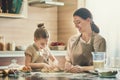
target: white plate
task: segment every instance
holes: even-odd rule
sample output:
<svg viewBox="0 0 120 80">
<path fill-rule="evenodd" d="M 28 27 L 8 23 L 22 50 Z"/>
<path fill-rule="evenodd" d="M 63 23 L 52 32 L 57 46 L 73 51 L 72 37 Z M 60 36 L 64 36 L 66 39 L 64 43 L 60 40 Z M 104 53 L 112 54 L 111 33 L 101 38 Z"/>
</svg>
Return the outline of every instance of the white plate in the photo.
<svg viewBox="0 0 120 80">
<path fill-rule="evenodd" d="M 97 75 L 98 75 L 98 71 L 94 70 L 89 70 L 89 74 L 90 73 Z"/>
</svg>

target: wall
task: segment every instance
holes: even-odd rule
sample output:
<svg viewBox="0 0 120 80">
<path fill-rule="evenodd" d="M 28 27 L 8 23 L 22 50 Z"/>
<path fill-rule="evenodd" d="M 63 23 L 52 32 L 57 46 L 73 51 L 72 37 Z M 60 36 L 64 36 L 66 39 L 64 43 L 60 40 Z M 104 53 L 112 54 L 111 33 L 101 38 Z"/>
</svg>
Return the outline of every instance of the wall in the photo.
<svg viewBox="0 0 120 80">
<path fill-rule="evenodd" d="M 71 1 L 67 0 L 58 0 L 64 2 L 65 4 L 65 6 L 61 7 L 58 8 L 58 27 L 59 25 L 58 30 L 58 41 L 64 41 L 66 44 L 68 40 L 72 35 L 76 34 L 76 30 L 73 23 L 73 17 L 72 16 L 74 11 L 75 11 L 77 7 L 76 3 L 77 5 L 77 0 L 69 0 Z"/>
<path fill-rule="evenodd" d="M 28 45 L 32 43 L 33 41 L 33 34 L 36 28 L 37 28 L 37 24 L 41 23 L 45 23 L 45 26 L 48 30 L 50 34 L 50 38 L 51 36 L 50 40 L 52 41 L 56 41 L 57 39 L 57 34 L 56 36 L 57 32 L 57 7 L 49 8 L 40 8 L 32 7 L 28 7 L 28 18 L 24 19 L 18 19 L 4 18 L 0 18 L 0 35 L 3 35 L 5 37 L 5 41 L 8 42 L 10 42 L 15 41 L 16 43 L 16 45 Z"/>
<path fill-rule="evenodd" d="M 33 41 L 33 34 L 35 30 L 38 23 L 45 23 L 46 28 L 48 29 L 51 35 L 50 41 L 63 41 L 63 39 L 66 44 L 68 40 L 72 35 L 73 35 L 77 33 L 77 31 L 73 23 L 73 14 L 76 9 L 84 6 L 84 1 L 86 0 L 58 0 L 64 2 L 65 2 L 65 6 L 60 7 L 46 8 L 42 8 L 28 7 L 28 18 L 24 19 L 18 19 L 4 18 L 0 18 L 0 35 L 3 35 L 5 37 L 6 41 L 6 42 L 10 42 L 14 40 L 15 41 L 17 45 L 27 45 L 32 43 Z"/>
<path fill-rule="evenodd" d="M 95 0 L 89 1 L 91 0 L 86 0 L 86 7 L 91 10 L 91 11 L 93 14 L 94 21 L 99 27 L 101 31 L 100 34 L 105 37 L 105 38 L 107 42 L 107 52 L 106 52 L 109 58 L 109 55 L 111 59 L 113 57 L 117 58 L 118 57 L 120 59 L 120 34 L 119 29 L 120 31 L 120 21 L 119 23 L 120 15 L 120 4 L 119 6 L 120 0 Z M 114 62 L 112 59 L 110 62 Z M 119 62 L 119 61 L 115 61 L 117 65 L 117 62 Z M 113 63 L 112 65 L 114 65 Z"/>
<path fill-rule="evenodd" d="M 58 0 L 64 2 L 65 4 L 65 6 L 61 7 L 58 8 L 58 27 L 59 25 L 58 30 L 58 41 L 65 41 L 63 42 L 67 43 L 69 38 L 74 35 L 78 33 L 76 28 L 75 27 L 74 23 L 73 22 L 73 14 L 76 9 L 80 8 L 85 6 L 85 0 Z"/>
</svg>

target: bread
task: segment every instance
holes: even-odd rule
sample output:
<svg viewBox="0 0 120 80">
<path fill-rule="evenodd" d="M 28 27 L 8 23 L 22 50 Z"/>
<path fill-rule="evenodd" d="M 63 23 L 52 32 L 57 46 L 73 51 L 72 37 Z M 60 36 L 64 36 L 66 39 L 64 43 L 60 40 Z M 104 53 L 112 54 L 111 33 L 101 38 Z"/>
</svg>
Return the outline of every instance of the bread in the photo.
<svg viewBox="0 0 120 80">
<path fill-rule="evenodd" d="M 54 72 L 56 72 L 60 71 L 60 69 L 56 67 L 56 68 L 53 69 Z"/>
<path fill-rule="evenodd" d="M 24 72 L 30 72 L 31 71 L 31 67 L 28 66 L 24 66 L 21 71 Z"/>
<path fill-rule="evenodd" d="M 46 68 L 44 68 L 40 70 L 42 71 L 40 72 L 48 72 L 50 71 Z"/>
<path fill-rule="evenodd" d="M 9 69 L 3 69 L 5 70 L 0 70 L 0 76 L 4 77 L 7 76 L 15 76 L 19 74 L 19 71 L 16 69 L 11 69 L 7 70 Z"/>
<path fill-rule="evenodd" d="M 5 76 L 9 74 L 4 70 L 0 70 L 0 76 Z"/>
<path fill-rule="evenodd" d="M 8 74 L 14 74 L 15 72 L 15 70 L 11 70 L 11 68 L 8 72 Z"/>
<path fill-rule="evenodd" d="M 3 74 L 3 70 L 0 70 L 0 74 Z"/>
</svg>

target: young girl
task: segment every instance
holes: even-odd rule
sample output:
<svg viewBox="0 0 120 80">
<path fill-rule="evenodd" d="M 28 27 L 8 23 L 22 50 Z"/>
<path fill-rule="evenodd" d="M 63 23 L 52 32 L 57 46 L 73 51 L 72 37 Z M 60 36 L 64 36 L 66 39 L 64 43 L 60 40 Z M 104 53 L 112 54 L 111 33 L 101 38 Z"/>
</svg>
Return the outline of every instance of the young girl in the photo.
<svg viewBox="0 0 120 80">
<path fill-rule="evenodd" d="M 46 29 L 45 30 L 44 24 L 39 24 L 37 29 L 35 30 L 34 35 L 34 43 L 32 45 L 28 46 L 28 47 L 25 52 L 25 65 L 28 66 L 29 66 L 33 69 L 31 70 L 36 70 L 40 69 L 38 70 L 45 69 L 49 70 L 53 69 L 54 66 L 57 66 L 57 62 L 58 62 L 55 57 L 51 54 L 47 45 L 48 44 L 49 34 Z M 52 64 L 49 63 L 51 60 Z"/>
</svg>

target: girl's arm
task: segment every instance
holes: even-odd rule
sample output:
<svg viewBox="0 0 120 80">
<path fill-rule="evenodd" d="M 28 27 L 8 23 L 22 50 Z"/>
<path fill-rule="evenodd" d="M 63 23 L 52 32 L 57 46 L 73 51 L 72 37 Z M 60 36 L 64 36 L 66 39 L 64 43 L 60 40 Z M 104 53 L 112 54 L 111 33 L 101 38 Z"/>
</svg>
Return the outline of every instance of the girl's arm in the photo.
<svg viewBox="0 0 120 80">
<path fill-rule="evenodd" d="M 52 61 L 53 65 L 58 65 L 58 61 L 55 56 L 51 53 L 50 49 L 47 47 L 46 50 L 49 55 L 49 59 Z"/>
<path fill-rule="evenodd" d="M 32 68 L 38 69 L 46 67 L 49 67 L 49 65 L 45 63 L 32 63 L 31 60 L 31 56 L 30 55 L 26 55 L 25 58 L 25 64 L 26 66 L 30 66 Z"/>
<path fill-rule="evenodd" d="M 52 61 L 54 65 L 58 65 L 58 61 L 53 54 L 49 53 L 49 57 L 51 61 Z"/>
</svg>

